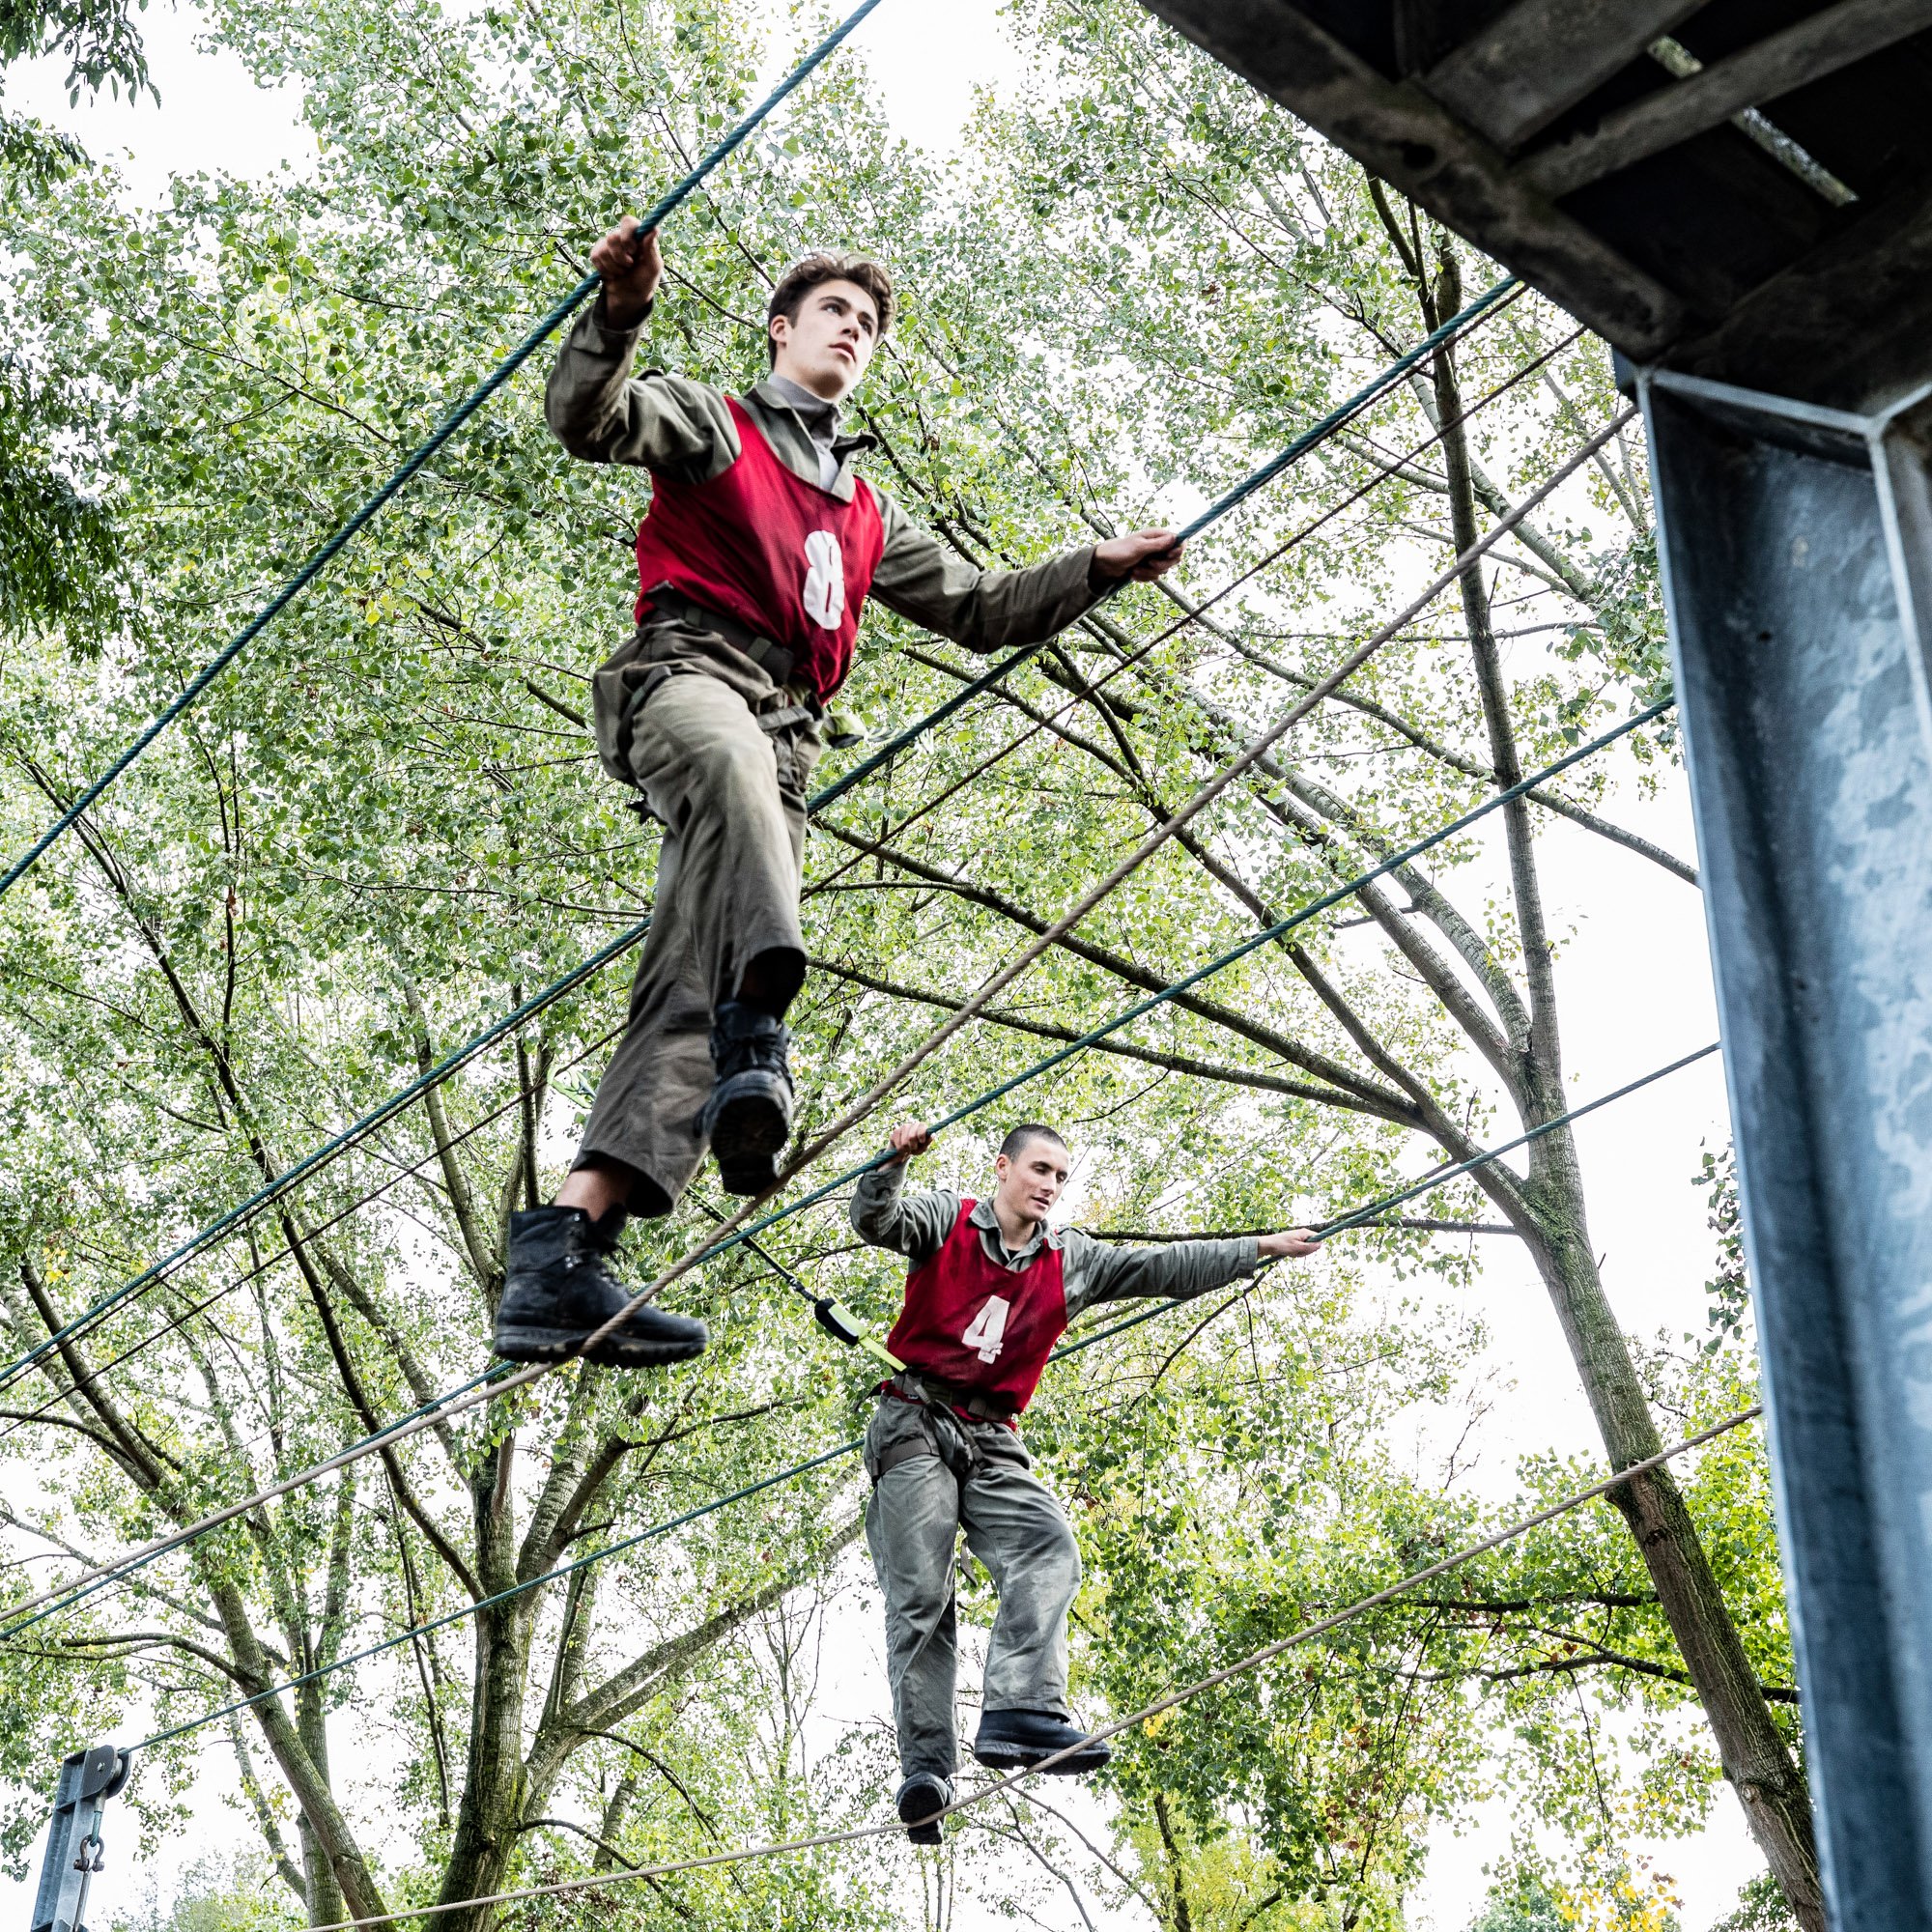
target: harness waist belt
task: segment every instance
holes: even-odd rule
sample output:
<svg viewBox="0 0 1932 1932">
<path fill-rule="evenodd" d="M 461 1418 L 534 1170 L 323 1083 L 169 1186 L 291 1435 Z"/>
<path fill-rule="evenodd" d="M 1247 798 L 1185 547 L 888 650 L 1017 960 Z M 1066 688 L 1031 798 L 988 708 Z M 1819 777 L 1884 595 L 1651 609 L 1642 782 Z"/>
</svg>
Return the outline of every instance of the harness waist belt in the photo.
<svg viewBox="0 0 1932 1932">
<path fill-rule="evenodd" d="M 792 653 L 773 640 L 756 634 L 737 619 L 692 601 L 667 584 L 660 584 L 646 593 L 649 611 L 719 637 L 764 670 L 776 685 L 783 686 L 790 678 L 794 661 Z"/>
<path fill-rule="evenodd" d="M 1009 1422 L 1020 1411 L 1011 1405 L 914 1368 L 903 1371 L 881 1385 L 881 1389 L 909 1402 L 936 1402 L 950 1408 L 963 1410 L 975 1420 L 985 1422 Z"/>
</svg>

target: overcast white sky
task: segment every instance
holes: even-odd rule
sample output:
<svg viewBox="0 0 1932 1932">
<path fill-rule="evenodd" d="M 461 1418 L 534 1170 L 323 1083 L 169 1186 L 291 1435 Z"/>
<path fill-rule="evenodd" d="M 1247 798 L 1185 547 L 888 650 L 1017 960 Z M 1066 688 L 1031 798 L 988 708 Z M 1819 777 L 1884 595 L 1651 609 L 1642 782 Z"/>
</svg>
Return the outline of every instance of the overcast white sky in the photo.
<svg viewBox="0 0 1932 1932">
<path fill-rule="evenodd" d="M 1559 820 L 1545 845 L 1552 930 L 1574 932 L 1559 966 L 1568 1058 L 1577 1100 L 1598 1094 L 1717 1037 L 1699 895 L 1642 860 Z M 1719 1065 L 1714 1058 L 1583 1122 L 1577 1132 L 1592 1202 L 1592 1232 L 1624 1325 L 1641 1334 L 1698 1327 L 1712 1251 L 1700 1194 L 1690 1184 L 1703 1143 L 1720 1147 L 1729 1134 Z M 142 18 L 162 104 L 100 101 L 70 109 L 53 63 L 10 70 L 5 101 L 77 133 L 97 156 L 121 156 L 131 194 L 145 203 L 162 198 L 173 172 L 255 174 L 305 164 L 314 152 L 293 93 L 257 90 L 233 55 L 197 50 L 195 15 L 156 2 Z M 978 85 L 998 85 L 1015 65 L 993 0 L 890 0 L 858 36 L 904 136 L 935 149 L 954 143 Z M 1492 1240 L 1477 1302 L 1494 1336 L 1493 1361 L 1515 1384 L 1507 1405 L 1490 1427 L 1479 1481 L 1508 1492 L 1515 1455 L 1539 1448 L 1589 1455 L 1597 1439 L 1541 1286 L 1513 1241 Z M 1702 1932 L 1734 1902 L 1738 1885 L 1757 1867 L 1733 1800 L 1720 1794 L 1713 1828 L 1701 1840 L 1658 1847 L 1659 1862 L 1678 1878 L 1687 1932 Z M 1506 1822 L 1499 1817 L 1435 1849 L 1418 1918 L 1444 1932 L 1460 1932 L 1483 1891 L 1482 1864 L 1508 1852 Z M 1679 781 L 1649 805 L 1628 790 L 1605 807 L 1608 814 L 1684 856 L 1694 856 L 1687 803 Z M 849 1625 L 851 1672 L 840 1672 L 834 1699 L 846 1712 L 882 1693 L 857 1623 Z M 131 1904 L 140 1891 L 124 1857 L 101 1883 L 108 1903 Z M 227 1813 L 213 1806 L 208 1820 L 214 1834 L 234 1829 Z M 211 1794 L 227 1783 L 225 1766 L 211 1765 Z M 1070 1929 L 1079 1923 L 1063 1894 L 1057 1904 Z M 975 1924 L 961 1903 L 960 1932 Z"/>
</svg>

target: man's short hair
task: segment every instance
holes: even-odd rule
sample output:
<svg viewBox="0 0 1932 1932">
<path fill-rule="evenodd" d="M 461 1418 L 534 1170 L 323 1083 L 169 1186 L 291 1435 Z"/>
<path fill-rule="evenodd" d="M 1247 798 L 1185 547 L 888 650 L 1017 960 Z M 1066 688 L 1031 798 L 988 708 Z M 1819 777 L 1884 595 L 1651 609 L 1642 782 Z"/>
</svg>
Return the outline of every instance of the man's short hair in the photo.
<svg viewBox="0 0 1932 1932">
<path fill-rule="evenodd" d="M 1065 1151 L 1065 1143 L 1056 1129 L 1042 1122 L 1021 1122 L 1012 1127 L 1002 1142 L 999 1151 L 1001 1155 L 1009 1159 L 1016 1159 L 1035 1139 L 1045 1139 L 1051 1141 Z"/>
<path fill-rule="evenodd" d="M 769 362 L 776 363 L 777 344 L 770 331 L 770 322 L 781 314 L 794 324 L 810 290 L 832 281 L 842 280 L 853 282 L 870 297 L 877 311 L 878 338 L 882 340 L 890 328 L 894 306 L 893 286 L 887 270 L 875 261 L 860 255 L 814 251 L 791 266 L 774 289 L 767 310 L 767 345 Z"/>
</svg>

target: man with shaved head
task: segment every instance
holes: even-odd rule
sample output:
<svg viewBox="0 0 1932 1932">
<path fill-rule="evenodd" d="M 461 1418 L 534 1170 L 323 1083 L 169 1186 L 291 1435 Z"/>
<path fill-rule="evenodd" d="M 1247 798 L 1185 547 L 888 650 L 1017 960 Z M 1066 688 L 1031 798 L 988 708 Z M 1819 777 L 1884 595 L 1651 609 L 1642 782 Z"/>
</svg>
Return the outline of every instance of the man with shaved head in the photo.
<svg viewBox="0 0 1932 1932">
<path fill-rule="evenodd" d="M 1005 1773 L 1069 1751 L 1052 1770 L 1070 1775 L 1099 1768 L 1111 1751 L 1076 1727 L 1066 1709 L 1066 1617 L 1081 1580 L 1079 1554 L 1064 1509 L 1032 1470 L 1016 1424 L 1069 1320 L 1088 1305 L 1125 1298 L 1190 1298 L 1254 1273 L 1264 1260 L 1315 1253 L 1318 1243 L 1307 1230 L 1140 1248 L 1117 1246 L 1048 1223 L 1070 1173 L 1066 1144 L 1052 1126 L 1025 1122 L 1008 1133 L 995 1163 L 995 1188 L 983 1201 L 944 1190 L 905 1192 L 906 1161 L 931 1145 L 925 1124 L 906 1122 L 891 1134 L 892 1159 L 863 1176 L 851 1206 L 851 1224 L 865 1240 L 908 1257 L 904 1307 L 885 1346 L 905 1366 L 882 1386 L 866 1440 L 866 1466 L 873 1484 L 866 1533 L 887 1606 L 888 1660 L 903 1775 L 896 1806 L 914 1843 L 939 1843 L 938 1812 L 951 1803 L 956 1748 L 953 1707 L 956 1644 L 953 1565 L 958 1531 L 994 1578 L 1000 1601 L 989 1647 L 975 1757 Z"/>
</svg>

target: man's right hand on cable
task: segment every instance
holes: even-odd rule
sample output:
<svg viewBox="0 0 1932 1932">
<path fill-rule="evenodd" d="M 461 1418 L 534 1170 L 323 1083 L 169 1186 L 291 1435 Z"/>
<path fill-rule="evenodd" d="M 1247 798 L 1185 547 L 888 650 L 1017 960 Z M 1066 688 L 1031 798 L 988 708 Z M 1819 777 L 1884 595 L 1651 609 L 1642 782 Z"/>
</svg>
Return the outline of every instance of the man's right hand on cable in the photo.
<svg viewBox="0 0 1932 1932">
<path fill-rule="evenodd" d="M 590 264 L 602 277 L 603 320 L 613 329 L 633 328 L 645 318 L 664 273 L 657 230 L 641 230 L 635 216 L 627 215 L 591 249 Z"/>
<path fill-rule="evenodd" d="M 889 1138 L 889 1145 L 901 1162 L 927 1150 L 933 1141 L 931 1132 L 924 1122 L 907 1122 L 895 1126 Z"/>
<path fill-rule="evenodd" d="M 1262 1236 L 1257 1242 L 1259 1254 L 1264 1259 L 1300 1258 L 1320 1252 L 1321 1240 L 1314 1232 L 1304 1227 Z"/>
</svg>

